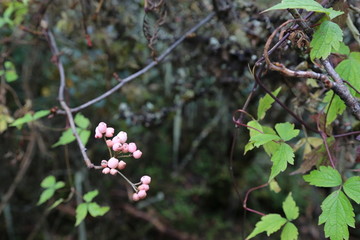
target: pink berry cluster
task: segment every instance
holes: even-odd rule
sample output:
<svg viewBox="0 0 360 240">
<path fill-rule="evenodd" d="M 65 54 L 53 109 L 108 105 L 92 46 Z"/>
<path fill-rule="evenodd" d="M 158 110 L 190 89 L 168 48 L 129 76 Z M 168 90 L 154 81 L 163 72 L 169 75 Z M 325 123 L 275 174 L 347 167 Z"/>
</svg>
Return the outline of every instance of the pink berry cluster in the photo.
<svg viewBox="0 0 360 240">
<path fill-rule="evenodd" d="M 132 197 L 133 200 L 135 201 L 139 201 L 140 199 L 144 199 L 147 195 L 147 193 L 146 193 L 149 189 L 149 185 L 151 181 L 151 177 L 146 175 L 142 177 L 141 178 L 140 183 L 137 184 L 137 192 L 134 193 Z"/>
<path fill-rule="evenodd" d="M 126 162 L 122 160 L 119 160 L 119 158 L 132 157 L 138 159 L 142 157 L 142 152 L 138 150 L 136 144 L 132 142 L 127 143 L 127 132 L 121 131 L 116 135 L 114 136 L 115 129 L 111 127 L 108 127 L 106 123 L 100 122 L 95 130 L 95 138 L 103 138 L 109 150 L 110 154 L 110 160 L 101 160 L 102 173 L 114 175 L 119 174 L 131 185 L 135 192 L 132 197 L 135 202 L 146 197 L 149 189 L 149 185 L 151 181 L 150 177 L 145 175 L 141 179 L 139 183 L 133 183 L 124 176 L 119 170 L 123 170 L 126 166 Z"/>
</svg>

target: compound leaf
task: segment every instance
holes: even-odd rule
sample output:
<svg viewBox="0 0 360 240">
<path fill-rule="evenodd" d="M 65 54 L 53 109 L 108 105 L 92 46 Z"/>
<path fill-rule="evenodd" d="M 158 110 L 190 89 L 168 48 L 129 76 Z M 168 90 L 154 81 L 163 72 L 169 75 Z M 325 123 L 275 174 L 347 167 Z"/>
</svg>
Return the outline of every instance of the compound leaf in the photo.
<svg viewBox="0 0 360 240">
<path fill-rule="evenodd" d="M 355 227 L 355 221 L 354 217 L 355 215 L 353 209 L 349 200 L 342 191 L 338 190 L 329 195 L 323 202 L 321 206 L 322 213 L 319 217 L 319 225 L 325 223 L 324 229 L 325 233 L 325 237 L 329 237 L 333 240 L 338 240 L 349 239 L 349 235 L 348 226 Z"/>
<path fill-rule="evenodd" d="M 297 240 L 298 238 L 298 230 L 295 225 L 291 222 L 287 222 L 284 227 L 281 234 L 281 240 Z"/>
<path fill-rule="evenodd" d="M 256 224 L 255 228 L 252 232 L 246 239 L 250 239 L 259 234 L 266 231 L 267 235 L 268 236 L 277 231 L 287 222 L 287 220 L 279 215 L 280 214 L 269 214 L 264 216 L 263 216 L 260 221 Z"/>
<path fill-rule="evenodd" d="M 289 193 L 289 194 L 283 203 L 283 205 L 282 206 L 287 219 L 290 221 L 297 219 L 299 215 L 299 209 L 296 204 L 293 198 L 291 193 Z"/>
<path fill-rule="evenodd" d="M 348 179 L 347 179 L 343 186 L 344 191 L 348 197 L 355 201 L 358 204 L 360 204 L 360 176 L 354 176 Z"/>
<path fill-rule="evenodd" d="M 335 23 L 328 21 L 324 21 L 317 30 L 316 30 L 310 43 L 311 48 L 310 57 L 312 60 L 316 58 L 321 59 L 319 58 L 325 59 L 329 56 L 332 51 L 332 49 L 338 50 L 340 46 L 340 42 L 344 41 L 343 40 L 343 33 L 340 27 Z"/>
<path fill-rule="evenodd" d="M 257 147 L 258 147 L 267 143 L 274 140 L 280 140 L 280 139 L 277 135 L 269 134 L 259 134 L 250 138 L 250 141 L 253 142 L 254 146 Z"/>
<path fill-rule="evenodd" d="M 311 185 L 313 185 L 319 187 L 334 187 L 338 186 L 342 184 L 342 181 L 341 176 L 337 170 L 329 166 L 321 166 L 320 165 L 319 170 L 314 170 L 310 172 L 310 174 L 303 176 L 303 179 Z"/>
</svg>

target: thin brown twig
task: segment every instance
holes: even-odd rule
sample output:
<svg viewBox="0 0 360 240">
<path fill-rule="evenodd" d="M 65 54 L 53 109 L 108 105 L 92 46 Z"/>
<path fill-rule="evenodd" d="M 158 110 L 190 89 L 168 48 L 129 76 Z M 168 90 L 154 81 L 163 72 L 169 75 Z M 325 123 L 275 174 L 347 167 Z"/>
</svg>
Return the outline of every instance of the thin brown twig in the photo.
<svg viewBox="0 0 360 240">
<path fill-rule="evenodd" d="M 255 187 L 249 189 L 246 193 L 245 198 L 243 202 L 243 208 L 248 211 L 251 212 L 258 214 L 262 216 L 263 216 L 267 215 L 263 213 L 253 209 L 247 207 L 247 202 L 249 195 L 252 191 L 260 189 L 265 187 L 269 185 L 269 183 L 265 183 L 265 184 Z"/>
</svg>

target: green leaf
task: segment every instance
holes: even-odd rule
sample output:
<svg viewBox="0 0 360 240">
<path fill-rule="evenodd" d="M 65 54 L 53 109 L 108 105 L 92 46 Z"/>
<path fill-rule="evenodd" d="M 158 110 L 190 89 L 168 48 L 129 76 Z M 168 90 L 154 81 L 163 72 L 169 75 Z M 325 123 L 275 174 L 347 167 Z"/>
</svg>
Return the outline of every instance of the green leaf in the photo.
<svg viewBox="0 0 360 240">
<path fill-rule="evenodd" d="M 265 116 L 268 109 L 270 109 L 272 105 L 275 100 L 268 94 L 267 93 L 264 97 L 259 100 L 258 108 L 257 112 L 258 120 L 262 120 Z M 281 89 L 281 87 L 280 87 L 271 93 L 275 96 L 277 96 Z"/>
<path fill-rule="evenodd" d="M 294 162 L 294 154 L 293 150 L 289 145 L 285 143 L 281 143 L 279 148 L 273 155 L 271 159 L 273 163 L 273 165 L 271 169 L 271 173 L 269 179 L 269 181 L 276 177 L 279 173 L 284 171 L 287 167 L 287 163 L 293 164 Z"/>
<path fill-rule="evenodd" d="M 339 49 L 335 50 L 334 48 L 332 51 L 333 53 L 337 53 L 345 55 L 349 55 L 350 53 L 350 49 L 347 45 L 346 46 L 344 42 L 341 42 L 340 45 Z"/>
<path fill-rule="evenodd" d="M 257 223 L 255 228 L 252 232 L 246 239 L 250 239 L 259 234 L 266 231 L 267 235 L 268 236 L 277 231 L 287 222 L 287 220 L 279 215 L 280 214 L 269 214 L 264 216 L 263 216 L 259 222 Z"/>
<path fill-rule="evenodd" d="M 298 129 L 294 129 L 294 124 L 291 124 L 288 122 L 284 123 L 279 123 L 275 125 L 275 128 L 280 137 L 285 141 L 289 141 L 290 140 L 298 135 L 300 131 Z"/>
<path fill-rule="evenodd" d="M 321 166 L 320 165 L 319 170 L 314 170 L 310 172 L 310 174 L 303 176 L 303 179 L 311 185 L 313 185 L 319 187 L 334 187 L 338 186 L 342 184 L 342 181 L 341 176 L 337 170 L 329 166 Z"/>
<path fill-rule="evenodd" d="M 256 135 L 250 138 L 250 141 L 253 142 L 254 146 L 257 147 L 258 147 L 271 141 L 276 140 L 280 140 L 280 139 L 277 135 L 269 134 L 258 134 L 260 135 Z"/>
<path fill-rule="evenodd" d="M 270 157 L 274 154 L 273 153 L 277 151 L 280 146 L 281 145 L 275 142 L 271 141 L 263 145 L 264 149 L 266 152 Z M 277 134 L 271 127 L 263 126 L 263 132 L 266 134 L 270 134 L 275 135 Z"/>
<path fill-rule="evenodd" d="M 41 205 L 42 204 L 48 200 L 54 195 L 55 191 L 53 188 L 48 188 L 44 190 L 41 194 L 38 202 L 37 205 Z"/>
<path fill-rule="evenodd" d="M 87 193 L 83 196 L 83 198 L 86 202 L 90 202 L 94 199 L 93 198 L 97 196 L 99 192 L 97 191 L 99 190 L 94 190 L 92 191 L 91 191 Z"/>
<path fill-rule="evenodd" d="M 349 82 L 355 89 L 360 90 L 360 82 L 358 79 L 360 75 L 360 52 L 354 52 L 350 53 L 349 58 L 340 62 L 338 66 L 335 68 L 336 72 L 340 75 L 340 77 Z M 351 94 L 355 96 L 356 94 L 355 90 L 350 87 L 349 88 Z"/>
<path fill-rule="evenodd" d="M 86 145 L 91 134 L 92 133 L 88 130 L 84 130 L 78 129 L 79 136 L 81 140 L 81 141 L 84 145 L 84 146 Z"/>
<path fill-rule="evenodd" d="M 75 136 L 74 136 L 72 131 L 71 128 L 68 129 L 62 132 L 62 134 L 58 141 L 52 145 L 52 148 L 54 148 L 61 145 L 65 145 L 74 141 L 75 140 Z"/>
<path fill-rule="evenodd" d="M 87 207 L 88 203 L 82 203 L 78 205 L 76 209 L 76 219 L 75 226 L 77 226 L 84 220 L 87 215 L 88 209 Z"/>
<path fill-rule="evenodd" d="M 12 82 L 18 79 L 18 75 L 17 75 L 15 67 L 13 63 L 9 61 L 7 61 L 4 63 L 5 69 L 5 78 L 7 82 Z"/>
<path fill-rule="evenodd" d="M 58 181 L 58 183 L 57 181 L 54 187 L 56 190 L 64 187 L 65 185 L 66 184 L 62 181 Z"/>
<path fill-rule="evenodd" d="M 348 179 L 347 179 L 343 186 L 344 191 L 348 197 L 355 201 L 358 204 L 360 204 L 360 176 L 354 176 Z"/>
<path fill-rule="evenodd" d="M 53 209 L 54 208 L 55 208 L 63 202 L 65 201 L 63 200 L 65 199 L 61 198 L 57 200 L 48 208 L 49 211 Z"/>
<path fill-rule="evenodd" d="M 329 56 L 332 51 L 332 49 L 338 50 L 340 46 L 340 42 L 344 41 L 343 40 L 343 33 L 340 27 L 335 23 L 328 21 L 324 21 L 317 30 L 316 30 L 310 43 L 311 48 L 310 56 L 311 60 L 316 59 L 314 58 L 321 59 L 325 59 Z"/>
<path fill-rule="evenodd" d="M 85 116 L 80 113 L 77 113 L 74 119 L 74 121 L 78 127 L 83 128 L 81 129 L 86 129 L 90 124 L 90 123 L 89 119 L 85 117 Z"/>
<path fill-rule="evenodd" d="M 326 122 L 326 124 L 327 126 L 331 124 L 337 117 L 337 115 L 341 115 L 344 111 L 346 108 L 346 106 L 342 99 L 337 95 L 335 95 L 332 101 L 331 100 L 334 94 L 332 90 L 331 90 L 327 92 L 323 100 L 324 103 L 328 103 L 325 108 L 325 112 L 327 113 Z M 331 106 L 330 103 L 330 101 L 331 102 Z"/>
<path fill-rule="evenodd" d="M 349 200 L 342 191 L 338 190 L 329 195 L 323 202 L 321 206 L 322 213 L 319 217 L 319 225 L 325 223 L 324 229 L 325 233 L 325 237 L 330 237 L 330 239 L 335 240 L 349 239 L 349 235 L 348 226 L 355 227 L 355 221 L 354 217 L 355 215 L 353 209 Z"/>
<path fill-rule="evenodd" d="M 287 219 L 290 221 L 297 219 L 299 215 L 299 209 L 296 204 L 293 198 L 291 193 L 290 192 L 288 196 L 284 201 L 282 206 Z"/>
<path fill-rule="evenodd" d="M 297 240 L 298 238 L 298 230 L 294 224 L 290 222 L 287 222 L 284 227 L 281 234 L 281 240 Z"/>
<path fill-rule="evenodd" d="M 250 137 L 250 138 L 257 135 L 261 134 L 263 134 L 255 130 L 256 129 L 262 131 L 262 127 L 256 120 L 252 120 L 247 123 L 247 125 L 254 128 L 249 128 L 248 126 L 249 133 Z M 245 148 L 244 155 L 249 151 L 253 149 L 254 147 L 253 143 L 250 141 L 246 144 Z"/>
<path fill-rule="evenodd" d="M 334 10 L 331 8 L 326 8 L 322 7 L 322 5 L 313 0 L 282 0 L 282 2 L 262 12 L 264 12 L 272 10 L 276 10 L 297 9 L 304 9 L 308 11 L 311 11 L 323 13 L 329 15 L 330 19 L 332 19 L 342 14 L 343 14 L 343 12 Z"/>
<path fill-rule="evenodd" d="M 51 113 L 50 112 L 49 110 L 41 110 L 39 111 L 34 113 L 33 115 L 29 113 L 26 114 L 22 117 L 17 119 L 11 124 L 9 125 L 12 126 L 17 127 L 21 128 L 21 127 L 24 123 L 28 123 L 36 120 L 42 117 L 46 116 Z"/>
<path fill-rule="evenodd" d="M 56 182 L 56 178 L 52 175 L 50 175 L 43 179 L 40 185 L 43 188 L 49 188 L 53 186 Z"/>
<path fill-rule="evenodd" d="M 108 206 L 104 206 L 102 207 L 97 204 L 98 203 L 92 202 L 88 204 L 88 210 L 91 216 L 95 217 L 100 216 L 102 216 L 107 213 L 110 209 Z"/>
</svg>

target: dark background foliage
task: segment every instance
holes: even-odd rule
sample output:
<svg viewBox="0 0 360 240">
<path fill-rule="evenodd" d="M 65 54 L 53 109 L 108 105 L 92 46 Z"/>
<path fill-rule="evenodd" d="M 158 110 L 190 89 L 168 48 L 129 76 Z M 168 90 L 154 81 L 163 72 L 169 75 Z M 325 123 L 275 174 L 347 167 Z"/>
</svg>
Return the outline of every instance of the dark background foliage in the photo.
<svg viewBox="0 0 360 240">
<path fill-rule="evenodd" d="M 104 121 L 117 130 L 127 131 L 131 141 L 135 141 L 144 154 L 142 159 L 130 161 L 124 173 L 134 181 L 147 173 L 153 180 L 148 198 L 138 203 L 133 203 L 129 198 L 131 190 L 120 177 L 102 175 L 99 171 L 87 169 L 76 144 L 51 148 L 68 124 L 64 115 L 59 115 L 33 123 L 20 129 L 10 128 L 0 135 L 0 153 L 1 159 L 0 187 L 2 197 L 14 182 L 19 181 L 11 198 L 3 208 L 0 223 L 0 234 L 2 239 L 135 239 L 241 239 L 250 233 L 260 216 L 243 210 L 242 203 L 247 189 L 264 184 L 268 179 L 271 163 L 264 152 L 256 150 L 243 155 L 244 146 L 248 140 L 247 130 L 235 128 L 232 119 L 233 112 L 242 107 L 255 82 L 249 70 L 262 53 L 265 41 L 278 25 L 289 18 L 288 14 L 280 11 L 264 14 L 258 14 L 278 1 L 235 1 L 229 14 L 214 18 L 189 37 L 157 66 L 126 85 L 109 97 L 81 111 L 91 122 L 92 134 L 99 121 Z M 58 105 L 57 97 L 59 84 L 59 71 L 51 61 L 52 55 L 45 37 L 30 31 L 41 31 L 41 20 L 45 21 L 55 36 L 65 68 L 68 105 L 74 107 L 95 98 L 118 83 L 113 73 L 123 78 L 141 69 L 152 61 L 151 52 L 143 32 L 144 18 L 152 28 L 158 15 L 145 14 L 143 1 L 137 0 L 114 1 L 34 0 L 29 2 L 28 11 L 19 25 L 13 26 L 6 25 L 0 28 L 0 60 L 9 59 L 15 64 L 20 79 L 10 84 L 12 91 L 6 91 L 1 104 L 6 105 L 13 118 L 21 117 L 26 112 L 52 108 Z M 297 154 L 297 163 L 278 178 L 282 191 L 276 194 L 267 188 L 253 192 L 247 202 L 250 207 L 266 213 L 282 213 L 281 204 L 290 191 L 300 208 L 300 217 L 296 222 L 300 232 L 300 239 L 323 239 L 322 226 L 317 226 L 317 219 L 326 190 L 313 188 L 305 183 L 300 175 L 288 176 L 300 166 L 301 154 Z M 101 194 L 95 199 L 100 205 L 108 205 L 112 209 L 105 216 L 96 218 L 86 217 L 85 225 L 75 228 L 76 195 L 49 213 L 44 206 L 36 206 L 41 191 L 40 182 L 50 174 L 68 184 L 55 197 L 67 197 L 75 185 L 78 195 L 97 188 Z M 159 56 L 174 41 L 213 10 L 212 1 L 167 1 L 165 23 L 161 25 L 157 41 L 153 46 Z M 309 119 L 313 113 L 304 110 L 310 105 L 304 103 L 311 92 L 300 80 L 291 80 L 269 72 L 264 79 L 271 91 L 282 85 L 281 99 Z M 109 156 L 104 143 L 91 137 L 87 145 L 87 154 L 96 165 Z M 273 127 L 276 122 L 295 121 L 275 103 L 265 120 L 266 124 Z M 276 53 L 274 58 L 285 59 L 286 64 L 294 67 L 307 58 L 290 48 Z M 260 88 L 250 104 L 249 113 L 256 114 L 257 102 L 264 94 Z M 17 181 L 16 176 L 25 163 L 31 165 Z M 0 5 L 0 13 L 3 13 L 9 1 L 2 1 Z M 360 239 L 359 232 L 351 229 L 352 239 Z M 354 41 L 346 31 L 345 42 L 350 45 Z M 92 41 L 92 47 L 87 44 L 86 33 Z M 35 146 L 29 151 L 31 140 Z M 103 6 L 95 11 L 101 1 Z M 272 239 L 278 239 L 279 235 L 275 234 Z"/>
</svg>

